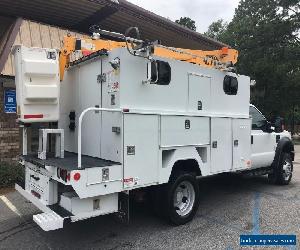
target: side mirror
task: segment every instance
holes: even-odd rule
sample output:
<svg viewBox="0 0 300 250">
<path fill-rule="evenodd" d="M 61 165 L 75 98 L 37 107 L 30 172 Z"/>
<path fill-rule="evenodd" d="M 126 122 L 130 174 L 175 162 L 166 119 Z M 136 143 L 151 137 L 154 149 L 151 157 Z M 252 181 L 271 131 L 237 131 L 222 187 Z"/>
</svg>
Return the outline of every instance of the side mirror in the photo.
<svg viewBox="0 0 300 250">
<path fill-rule="evenodd" d="M 279 133 L 283 132 L 284 128 L 283 130 L 283 123 L 282 119 L 278 117 L 274 122 L 274 124 L 273 124 L 275 132 Z"/>
<path fill-rule="evenodd" d="M 271 123 L 266 120 L 265 119 L 264 129 L 263 127 L 263 132 L 270 133 L 274 132 L 275 130 L 274 126 L 273 128 L 271 124 Z"/>
</svg>

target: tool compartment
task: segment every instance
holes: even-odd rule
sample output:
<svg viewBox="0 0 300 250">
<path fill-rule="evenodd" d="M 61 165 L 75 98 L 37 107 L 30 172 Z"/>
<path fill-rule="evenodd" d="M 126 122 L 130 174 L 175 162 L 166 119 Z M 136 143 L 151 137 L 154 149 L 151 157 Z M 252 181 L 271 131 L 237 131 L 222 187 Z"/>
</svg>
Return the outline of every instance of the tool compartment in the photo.
<svg viewBox="0 0 300 250">
<path fill-rule="evenodd" d="M 37 198 L 43 203 L 46 205 L 52 205 L 56 203 L 57 203 L 58 199 L 58 189 L 57 182 L 53 180 L 48 176 L 41 173 L 40 171 L 34 170 L 26 166 L 25 171 L 25 190 Z"/>
<path fill-rule="evenodd" d="M 14 53 L 16 73 L 16 86 L 17 94 L 18 114 L 19 120 L 24 123 L 57 121 L 59 117 L 59 108 L 60 84 L 58 70 L 59 65 L 58 58 L 59 57 L 58 53 L 55 49 L 37 48 L 28 48 L 24 46 L 18 45 L 14 47 Z"/>
</svg>

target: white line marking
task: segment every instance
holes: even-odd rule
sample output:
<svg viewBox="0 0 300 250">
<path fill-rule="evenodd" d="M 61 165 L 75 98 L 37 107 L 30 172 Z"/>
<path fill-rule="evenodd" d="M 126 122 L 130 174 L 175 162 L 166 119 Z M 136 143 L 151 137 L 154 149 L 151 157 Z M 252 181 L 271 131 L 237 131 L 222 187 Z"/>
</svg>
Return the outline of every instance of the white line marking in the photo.
<svg viewBox="0 0 300 250">
<path fill-rule="evenodd" d="M 21 214 L 17 208 L 8 200 L 6 196 L 2 195 L 1 197 L 0 195 L 0 199 L 6 204 L 8 208 L 20 217 L 21 217 Z"/>
</svg>

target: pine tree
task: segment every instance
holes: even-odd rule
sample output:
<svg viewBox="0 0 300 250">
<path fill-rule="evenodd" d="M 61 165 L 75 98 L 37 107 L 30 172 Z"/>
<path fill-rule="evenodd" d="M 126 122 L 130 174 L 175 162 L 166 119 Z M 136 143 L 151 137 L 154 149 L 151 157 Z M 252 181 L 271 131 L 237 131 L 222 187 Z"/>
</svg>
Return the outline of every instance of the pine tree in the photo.
<svg viewBox="0 0 300 250">
<path fill-rule="evenodd" d="M 276 110 L 282 113 L 282 115 L 287 114 L 295 105 L 300 107 L 300 51 L 299 30 L 300 26 L 299 9 L 299 0 L 241 0 L 233 19 L 222 36 L 222 41 L 239 50 L 239 61 L 237 67 L 239 73 L 251 76 L 257 83 L 252 100 L 261 109 L 268 113 Z"/>
</svg>

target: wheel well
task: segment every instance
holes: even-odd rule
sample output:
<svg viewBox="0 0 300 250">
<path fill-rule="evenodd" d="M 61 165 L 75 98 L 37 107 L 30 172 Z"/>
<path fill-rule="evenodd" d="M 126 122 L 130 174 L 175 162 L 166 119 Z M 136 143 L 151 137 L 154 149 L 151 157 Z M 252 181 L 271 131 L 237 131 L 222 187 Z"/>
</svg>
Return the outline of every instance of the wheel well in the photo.
<svg viewBox="0 0 300 250">
<path fill-rule="evenodd" d="M 180 160 L 176 161 L 174 165 L 173 166 L 171 174 L 171 177 L 173 173 L 179 171 L 186 171 L 191 172 L 196 174 L 196 176 L 200 176 L 201 175 L 201 171 L 198 162 L 194 159 L 188 159 L 184 160 Z"/>
<path fill-rule="evenodd" d="M 294 160 L 294 147 L 292 143 L 285 143 L 282 149 L 282 152 L 287 153 L 289 153 L 292 159 L 293 162 Z"/>
<path fill-rule="evenodd" d="M 290 154 L 292 161 L 294 161 L 294 146 L 292 142 L 289 138 L 285 137 L 284 137 L 278 142 L 275 155 L 274 160 L 272 164 L 276 168 L 282 159 L 282 153 L 286 153 Z"/>
</svg>

